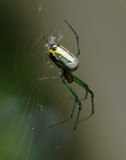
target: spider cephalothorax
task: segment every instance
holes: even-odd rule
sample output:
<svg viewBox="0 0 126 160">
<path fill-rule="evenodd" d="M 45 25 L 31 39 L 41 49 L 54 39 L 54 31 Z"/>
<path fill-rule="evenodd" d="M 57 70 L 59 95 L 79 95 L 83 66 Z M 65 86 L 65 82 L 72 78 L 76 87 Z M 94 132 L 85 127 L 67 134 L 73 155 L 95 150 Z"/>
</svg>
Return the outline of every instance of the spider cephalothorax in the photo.
<svg viewBox="0 0 126 160">
<path fill-rule="evenodd" d="M 73 77 L 71 72 L 67 70 L 63 70 L 63 72 L 61 76 L 64 76 L 66 80 L 68 83 L 72 83 L 73 81 Z"/>
</svg>

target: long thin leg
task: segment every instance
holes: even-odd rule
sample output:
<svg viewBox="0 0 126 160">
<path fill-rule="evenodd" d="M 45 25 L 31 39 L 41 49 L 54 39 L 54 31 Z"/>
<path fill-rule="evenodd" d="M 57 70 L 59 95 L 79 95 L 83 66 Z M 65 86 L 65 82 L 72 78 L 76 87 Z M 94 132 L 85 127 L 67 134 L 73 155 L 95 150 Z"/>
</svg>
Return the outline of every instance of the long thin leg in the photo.
<svg viewBox="0 0 126 160">
<path fill-rule="evenodd" d="M 79 106 L 78 112 L 76 120 L 74 127 L 73 131 L 74 130 L 75 130 L 77 125 L 80 113 L 81 107 L 82 109 L 81 102 L 78 97 L 74 90 L 72 88 L 69 83 L 66 82 L 65 77 L 62 77 L 62 79 L 64 83 L 72 94 L 73 94 L 75 98 L 75 102 L 77 102 Z"/>
<path fill-rule="evenodd" d="M 66 23 L 71 29 L 75 35 L 76 36 L 77 44 L 78 54 L 77 52 L 76 56 L 77 58 L 80 54 L 79 39 L 79 38 L 77 34 L 70 24 L 65 20 L 64 20 Z"/>
<path fill-rule="evenodd" d="M 63 121 L 60 122 L 53 125 L 49 126 L 49 128 L 54 127 L 58 125 L 62 124 L 66 122 L 73 117 L 73 115 L 75 108 L 77 102 L 75 100 L 72 111 L 69 117 Z"/>
<path fill-rule="evenodd" d="M 39 80 L 51 80 L 60 79 L 62 77 L 52 77 L 46 78 L 48 77 L 41 77 L 43 78 L 39 78 Z"/>
<path fill-rule="evenodd" d="M 77 100 L 77 96 L 75 92 L 69 84 L 69 82 L 68 84 L 63 76 L 62 81 L 63 79 L 63 83 L 65 83 L 65 84 L 74 96 L 75 98 L 74 104 L 72 110 L 72 111 L 69 117 L 63 121 L 60 122 L 53 125 L 49 126 L 49 128 L 54 127 L 58 125 L 62 124 L 66 122 L 71 118 L 73 117 L 74 109 L 75 111 L 76 104 L 78 101 Z"/>
<path fill-rule="evenodd" d="M 73 81 L 80 85 L 81 86 L 85 89 L 86 89 L 86 92 L 89 92 L 91 95 L 92 109 L 91 114 L 87 117 L 82 120 L 85 120 L 91 117 L 94 113 L 94 96 L 93 92 L 89 89 L 88 85 L 82 81 L 77 77 L 73 75 L 72 74 L 73 78 Z M 87 97 L 86 96 L 86 98 L 87 98 Z"/>
<path fill-rule="evenodd" d="M 81 103 L 81 102 L 78 97 L 77 95 L 69 84 L 69 83 L 66 82 L 65 77 L 62 77 L 62 79 L 64 83 L 70 91 L 74 96 L 75 98 L 75 102 L 77 102 L 79 106 L 79 107 L 76 119 L 73 130 L 71 132 L 69 135 L 62 144 L 57 147 L 56 150 L 60 148 L 66 143 L 67 143 L 72 136 L 77 126 L 80 114 L 81 108 L 82 108 Z"/>
</svg>

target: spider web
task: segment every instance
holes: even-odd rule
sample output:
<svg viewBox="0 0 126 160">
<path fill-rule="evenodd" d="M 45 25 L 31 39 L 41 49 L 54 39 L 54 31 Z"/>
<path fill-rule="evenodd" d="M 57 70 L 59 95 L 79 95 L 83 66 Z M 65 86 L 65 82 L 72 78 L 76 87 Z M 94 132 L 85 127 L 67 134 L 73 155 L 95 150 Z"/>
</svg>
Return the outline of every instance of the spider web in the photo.
<svg viewBox="0 0 126 160">
<path fill-rule="evenodd" d="M 49 59 L 47 55 L 47 42 L 43 39 L 43 35 L 48 39 L 67 46 L 71 45 L 71 49 L 75 50 L 74 45 L 76 43 L 68 41 L 72 39 L 63 34 L 69 29 L 63 21 L 65 17 L 69 19 L 72 17 L 72 11 L 76 9 L 73 8 L 74 0 L 66 1 L 63 2 L 55 0 L 55 1 L 44 0 L 40 1 L 38 0 L 29 4 L 29 1 L 15 2 L 13 7 L 11 4 L 9 12 L 12 12 L 14 5 L 23 14 L 31 12 L 34 20 L 37 19 L 36 26 L 31 27 L 31 30 L 25 29 L 25 27 L 29 28 L 30 22 L 35 23 L 31 21 L 27 22 L 28 26 L 24 25 L 22 30 L 19 26 L 19 31 L 22 31 L 21 40 L 16 41 L 14 49 L 12 47 L 12 51 L 14 51 L 13 58 L 11 58 L 11 67 L 7 66 L 7 75 L 5 75 L 5 79 L 4 86 L 8 83 L 7 79 L 10 78 L 10 83 L 3 90 L 7 92 L 3 93 L 3 98 L 1 102 L 1 106 L 0 110 L 1 118 L 0 124 L 2 129 L 0 135 L 1 139 L 0 156 L 0 160 L 10 160 L 8 159 L 18 160 L 22 159 L 29 160 L 36 159 L 38 160 L 43 158 L 44 159 L 56 158 L 54 152 L 55 147 L 61 142 L 66 134 L 67 130 L 62 126 L 59 128 L 49 129 L 48 126 L 52 123 L 54 123 L 60 120 L 62 116 L 60 113 L 62 111 L 62 107 L 67 106 L 68 102 L 64 101 L 68 96 L 67 92 L 60 80 L 50 81 L 39 81 L 39 78 L 43 77 L 47 77 L 58 76 L 59 71 Z M 18 25 L 22 25 L 19 21 L 20 15 L 17 18 L 18 22 L 13 22 Z M 10 17 L 17 13 L 16 9 Z M 39 26 L 38 30 L 35 35 L 36 27 Z M 61 159 L 66 159 L 65 154 Z M 7 9 L 5 5 L 3 1 L 3 6 Z M 27 15 L 28 16 L 26 22 L 30 16 L 32 20 L 31 16 Z M 64 40 L 68 38 L 67 42 Z M 5 42 L 7 39 L 5 37 Z M 52 153 L 50 155 L 47 153 Z"/>
</svg>

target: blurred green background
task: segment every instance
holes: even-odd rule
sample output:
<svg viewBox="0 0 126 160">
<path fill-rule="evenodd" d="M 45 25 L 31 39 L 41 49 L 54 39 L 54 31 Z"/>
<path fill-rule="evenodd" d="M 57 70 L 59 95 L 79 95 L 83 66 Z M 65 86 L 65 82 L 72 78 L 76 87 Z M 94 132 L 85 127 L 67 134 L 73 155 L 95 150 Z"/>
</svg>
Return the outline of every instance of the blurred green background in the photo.
<svg viewBox="0 0 126 160">
<path fill-rule="evenodd" d="M 126 98 L 125 94 L 126 86 L 126 21 L 125 17 L 126 13 L 126 1 L 108 0 L 77 0 L 22 0 L 1 0 L 0 3 L 0 160 L 41 160 L 39 159 L 48 160 L 69 160 L 67 159 L 80 160 L 113 160 L 126 160 Z M 72 129 L 76 116 L 76 111 L 73 119 L 65 124 L 49 129 L 48 126 L 55 123 L 63 120 L 68 117 L 73 105 L 73 101 L 72 96 L 63 84 L 61 80 L 49 81 L 39 81 L 38 79 L 44 76 L 49 77 L 54 76 L 58 76 L 59 71 L 49 59 L 46 53 L 47 52 L 46 43 L 43 39 L 43 33 L 47 38 L 52 35 L 56 37 L 56 43 L 61 34 L 64 38 L 58 42 L 75 54 L 77 53 L 75 37 L 68 27 L 64 22 L 64 18 L 69 22 L 79 35 L 81 54 L 79 58 L 80 63 L 79 68 L 75 73 L 78 77 L 86 82 L 94 92 L 95 96 L 95 115 L 87 121 L 78 123 L 77 129 L 70 141 L 55 153 L 55 148 L 63 142 Z M 82 101 L 83 107 L 80 119 L 84 117 L 90 112 L 91 108 L 90 95 L 87 101 Z M 82 99 L 84 92 L 79 86 L 72 84 L 75 90 Z"/>
</svg>

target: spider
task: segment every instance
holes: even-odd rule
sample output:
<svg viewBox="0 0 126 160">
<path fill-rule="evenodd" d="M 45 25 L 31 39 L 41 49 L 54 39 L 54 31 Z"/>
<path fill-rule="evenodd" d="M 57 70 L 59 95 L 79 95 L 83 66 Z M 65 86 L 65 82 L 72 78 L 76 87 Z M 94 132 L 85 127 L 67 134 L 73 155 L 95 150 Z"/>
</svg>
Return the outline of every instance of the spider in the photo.
<svg viewBox="0 0 126 160">
<path fill-rule="evenodd" d="M 87 84 L 74 75 L 73 74 L 72 72 L 76 70 L 78 68 L 79 64 L 78 58 L 80 54 L 79 39 L 78 35 L 77 34 L 70 24 L 65 20 L 64 20 L 65 22 L 72 31 L 74 34 L 76 38 L 77 44 L 78 54 L 77 52 L 76 56 L 75 56 L 67 50 L 67 49 L 60 45 L 55 43 L 51 44 L 50 45 L 48 49 L 48 55 L 51 60 L 56 64 L 56 66 L 60 68 L 61 76 L 59 77 L 52 77 L 48 78 L 44 77 L 39 79 L 40 80 L 46 80 L 53 79 L 51 80 L 59 79 L 61 78 L 63 83 L 65 84 L 68 89 L 73 95 L 75 99 L 74 102 L 73 106 L 72 111 L 69 117 L 63 121 L 56 124 L 50 126 L 50 128 L 64 123 L 66 122 L 73 117 L 74 111 L 77 103 L 79 107 L 78 110 L 78 111 L 73 129 L 69 136 L 67 138 L 64 142 L 64 143 L 59 146 L 58 148 L 59 148 L 66 142 L 70 139 L 75 130 L 77 126 L 80 114 L 81 108 L 82 108 L 81 101 L 76 93 L 71 86 L 70 83 L 75 82 L 86 90 L 86 94 L 84 98 L 85 99 L 87 99 L 88 93 L 91 95 L 92 110 L 88 117 L 82 120 L 85 120 L 92 116 L 94 113 L 94 95 L 92 91 L 89 88 Z"/>
</svg>

